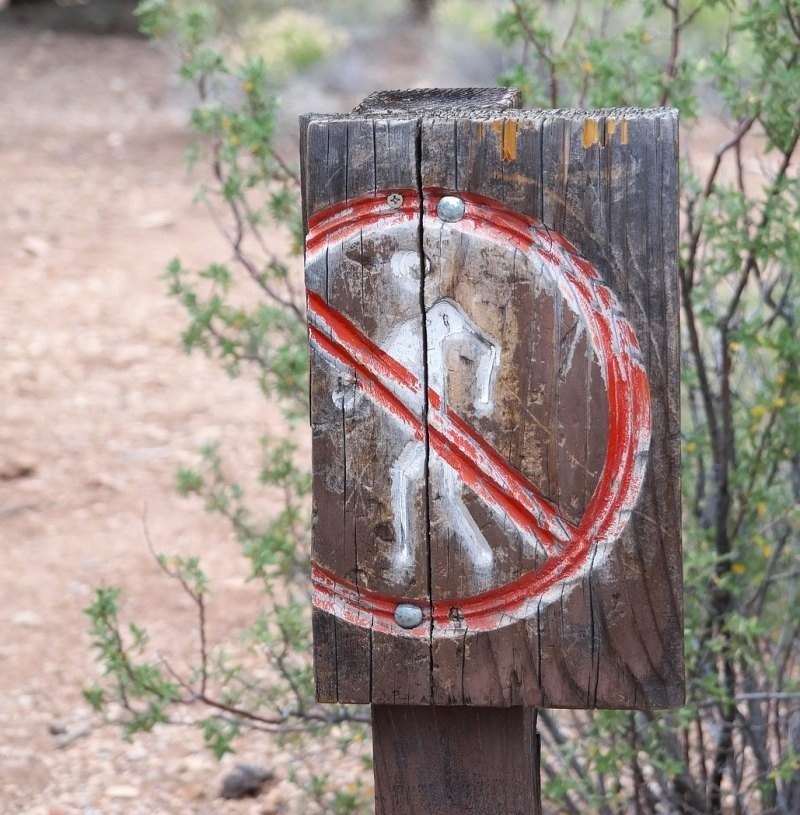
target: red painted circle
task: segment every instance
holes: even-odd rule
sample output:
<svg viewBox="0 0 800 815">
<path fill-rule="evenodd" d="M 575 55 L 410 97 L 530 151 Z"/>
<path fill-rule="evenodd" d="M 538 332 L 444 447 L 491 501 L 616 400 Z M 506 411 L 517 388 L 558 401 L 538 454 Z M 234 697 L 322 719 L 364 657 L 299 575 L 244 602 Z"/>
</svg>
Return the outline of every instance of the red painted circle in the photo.
<svg viewBox="0 0 800 815">
<path fill-rule="evenodd" d="M 570 528 L 568 545 L 558 554 L 549 555 L 542 566 L 505 585 L 469 597 L 435 600 L 423 609 L 429 624 L 409 630 L 400 628 L 392 618 L 397 605 L 407 599 L 365 590 L 314 563 L 312 574 L 314 605 L 357 625 L 404 636 L 421 637 L 472 630 L 492 630 L 533 615 L 550 592 L 583 574 L 597 545 L 615 540 L 623 531 L 638 496 L 650 441 L 650 408 L 649 387 L 637 340 L 617 301 L 596 270 L 566 240 L 536 220 L 520 214 L 489 198 L 426 188 L 423 200 L 423 222 L 441 224 L 435 210 L 443 194 L 456 194 L 465 201 L 465 217 L 447 227 L 492 240 L 528 255 L 541 273 L 549 276 L 563 297 L 583 323 L 607 387 L 609 428 L 605 464 L 579 525 Z M 412 223 L 419 217 L 420 199 L 413 190 L 387 190 L 324 210 L 311 220 L 306 252 L 311 254 L 359 232 L 379 230 L 391 224 Z M 360 354 L 376 354 L 369 341 L 342 316 L 330 310 L 318 296 L 309 292 L 308 309 L 311 340 L 341 363 L 358 369 Z M 481 497 L 524 519 L 531 516 L 524 505 L 527 494 L 536 489 L 458 417 L 451 416 L 453 431 L 475 448 L 478 461 L 488 461 L 499 470 L 504 490 L 481 487 Z M 396 381 L 404 379 L 404 367 L 378 350 L 372 367 L 385 366 L 385 376 Z M 377 383 L 370 394 L 376 402 L 399 412 L 406 411 L 410 427 L 417 421 L 402 404 L 388 405 L 393 396 L 381 390 Z M 477 490 L 487 479 L 472 476 L 469 467 L 462 476 L 466 484 Z M 403 195 L 403 207 L 393 210 L 385 200 L 392 191 Z M 334 341 L 337 326 L 345 339 L 338 347 Z M 447 461 L 448 441 L 443 438 L 440 452 Z M 433 445 L 438 429 L 429 423 L 429 433 Z M 450 620 L 453 607 L 459 610 L 456 620 Z"/>
</svg>

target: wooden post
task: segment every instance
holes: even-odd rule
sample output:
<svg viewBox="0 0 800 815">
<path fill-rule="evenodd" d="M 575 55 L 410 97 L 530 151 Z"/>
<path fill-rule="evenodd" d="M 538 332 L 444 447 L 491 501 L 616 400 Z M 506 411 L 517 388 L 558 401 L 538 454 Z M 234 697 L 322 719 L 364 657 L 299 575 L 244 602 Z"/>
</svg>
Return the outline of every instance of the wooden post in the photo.
<svg viewBox="0 0 800 815">
<path fill-rule="evenodd" d="M 514 90 L 461 89 L 374 93 L 348 115 L 302 117 L 301 137 L 311 373 L 314 486 L 313 582 L 315 671 L 320 702 L 372 703 L 378 815 L 520 814 L 539 812 L 536 707 L 657 708 L 683 704 L 679 472 L 677 241 L 677 116 L 674 110 L 520 111 Z"/>
<path fill-rule="evenodd" d="M 467 813 L 506 815 L 540 815 L 538 736 L 536 732 L 536 709 L 520 707 L 424 706 L 374 705 L 372 709 L 375 776 L 376 815 L 463 815 Z"/>
</svg>

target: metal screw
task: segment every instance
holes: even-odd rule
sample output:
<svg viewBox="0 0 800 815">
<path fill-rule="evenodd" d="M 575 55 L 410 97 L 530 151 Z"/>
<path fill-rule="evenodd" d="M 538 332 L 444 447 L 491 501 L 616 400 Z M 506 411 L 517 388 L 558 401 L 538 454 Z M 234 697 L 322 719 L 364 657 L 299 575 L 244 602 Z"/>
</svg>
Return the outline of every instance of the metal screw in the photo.
<svg viewBox="0 0 800 815">
<path fill-rule="evenodd" d="M 444 196 L 439 201 L 437 207 L 437 214 L 442 221 L 449 222 L 455 222 L 460 220 L 465 214 L 465 204 L 463 200 L 456 196 Z"/>
<path fill-rule="evenodd" d="M 392 193 L 387 196 L 387 202 L 390 207 L 394 209 L 397 209 L 401 207 L 404 201 L 403 196 L 398 193 Z"/>
<path fill-rule="evenodd" d="M 416 627 L 423 621 L 423 612 L 421 608 L 415 605 L 406 603 L 401 603 L 396 607 L 394 615 L 395 620 L 399 626 L 405 629 L 411 629 Z"/>
</svg>

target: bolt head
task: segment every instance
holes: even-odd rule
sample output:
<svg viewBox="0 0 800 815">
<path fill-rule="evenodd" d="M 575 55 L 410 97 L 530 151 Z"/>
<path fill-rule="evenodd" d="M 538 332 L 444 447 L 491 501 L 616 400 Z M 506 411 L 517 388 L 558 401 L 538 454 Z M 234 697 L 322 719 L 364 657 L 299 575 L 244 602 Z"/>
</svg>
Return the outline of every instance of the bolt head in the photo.
<svg viewBox="0 0 800 815">
<path fill-rule="evenodd" d="M 449 222 L 455 222 L 460 220 L 465 214 L 465 204 L 463 200 L 456 196 L 443 196 L 437 204 L 437 215 L 442 221 Z"/>
<path fill-rule="evenodd" d="M 405 629 L 412 629 L 420 625 L 423 619 L 423 612 L 421 608 L 415 605 L 407 603 L 401 603 L 396 607 L 394 615 L 395 620 L 399 626 Z"/>
<path fill-rule="evenodd" d="M 403 196 L 398 193 L 392 193 L 387 196 L 387 203 L 391 208 L 396 209 L 400 208 L 403 204 L 404 200 Z"/>
</svg>

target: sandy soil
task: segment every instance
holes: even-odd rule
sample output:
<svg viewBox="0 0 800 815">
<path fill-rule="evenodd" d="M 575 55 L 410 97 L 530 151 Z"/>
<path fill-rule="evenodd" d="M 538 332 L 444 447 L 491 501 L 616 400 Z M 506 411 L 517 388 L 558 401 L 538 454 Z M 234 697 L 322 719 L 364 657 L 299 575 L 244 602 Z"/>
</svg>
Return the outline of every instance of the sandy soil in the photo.
<svg viewBox="0 0 800 815">
<path fill-rule="evenodd" d="M 144 508 L 155 545 L 163 551 L 201 552 L 216 580 L 213 627 L 244 624 L 260 602 L 227 526 L 173 493 L 175 467 L 194 460 L 198 445 L 217 439 L 231 444 L 244 469 L 257 458 L 253 443 L 266 417 L 263 401 L 250 381 L 229 381 L 213 362 L 181 353 L 177 340 L 183 321 L 180 309 L 165 297 L 159 275 L 172 255 L 194 264 L 227 256 L 203 209 L 191 204 L 193 183 L 184 170 L 186 101 L 172 80 L 168 57 L 137 40 L 30 32 L 11 28 L 0 30 L 0 177 L 3 181 L 0 202 L 0 336 L 3 364 L 0 368 L 0 813 L 276 813 L 292 792 L 281 782 L 256 801 L 222 802 L 216 799 L 220 779 L 233 762 L 218 765 L 202 748 L 197 734 L 170 728 L 125 744 L 115 730 L 92 719 L 79 691 L 96 676 L 84 609 L 98 585 L 121 585 L 126 592 L 124 612 L 149 624 L 155 637 L 167 642 L 185 630 L 187 639 L 177 647 L 192 647 L 191 609 L 183 597 L 167 588 L 145 545 L 142 526 Z M 237 760 L 275 768 L 285 778 L 281 755 L 263 737 L 246 741 Z M 55 724 L 85 735 L 62 747 L 48 729 Z"/>
</svg>

